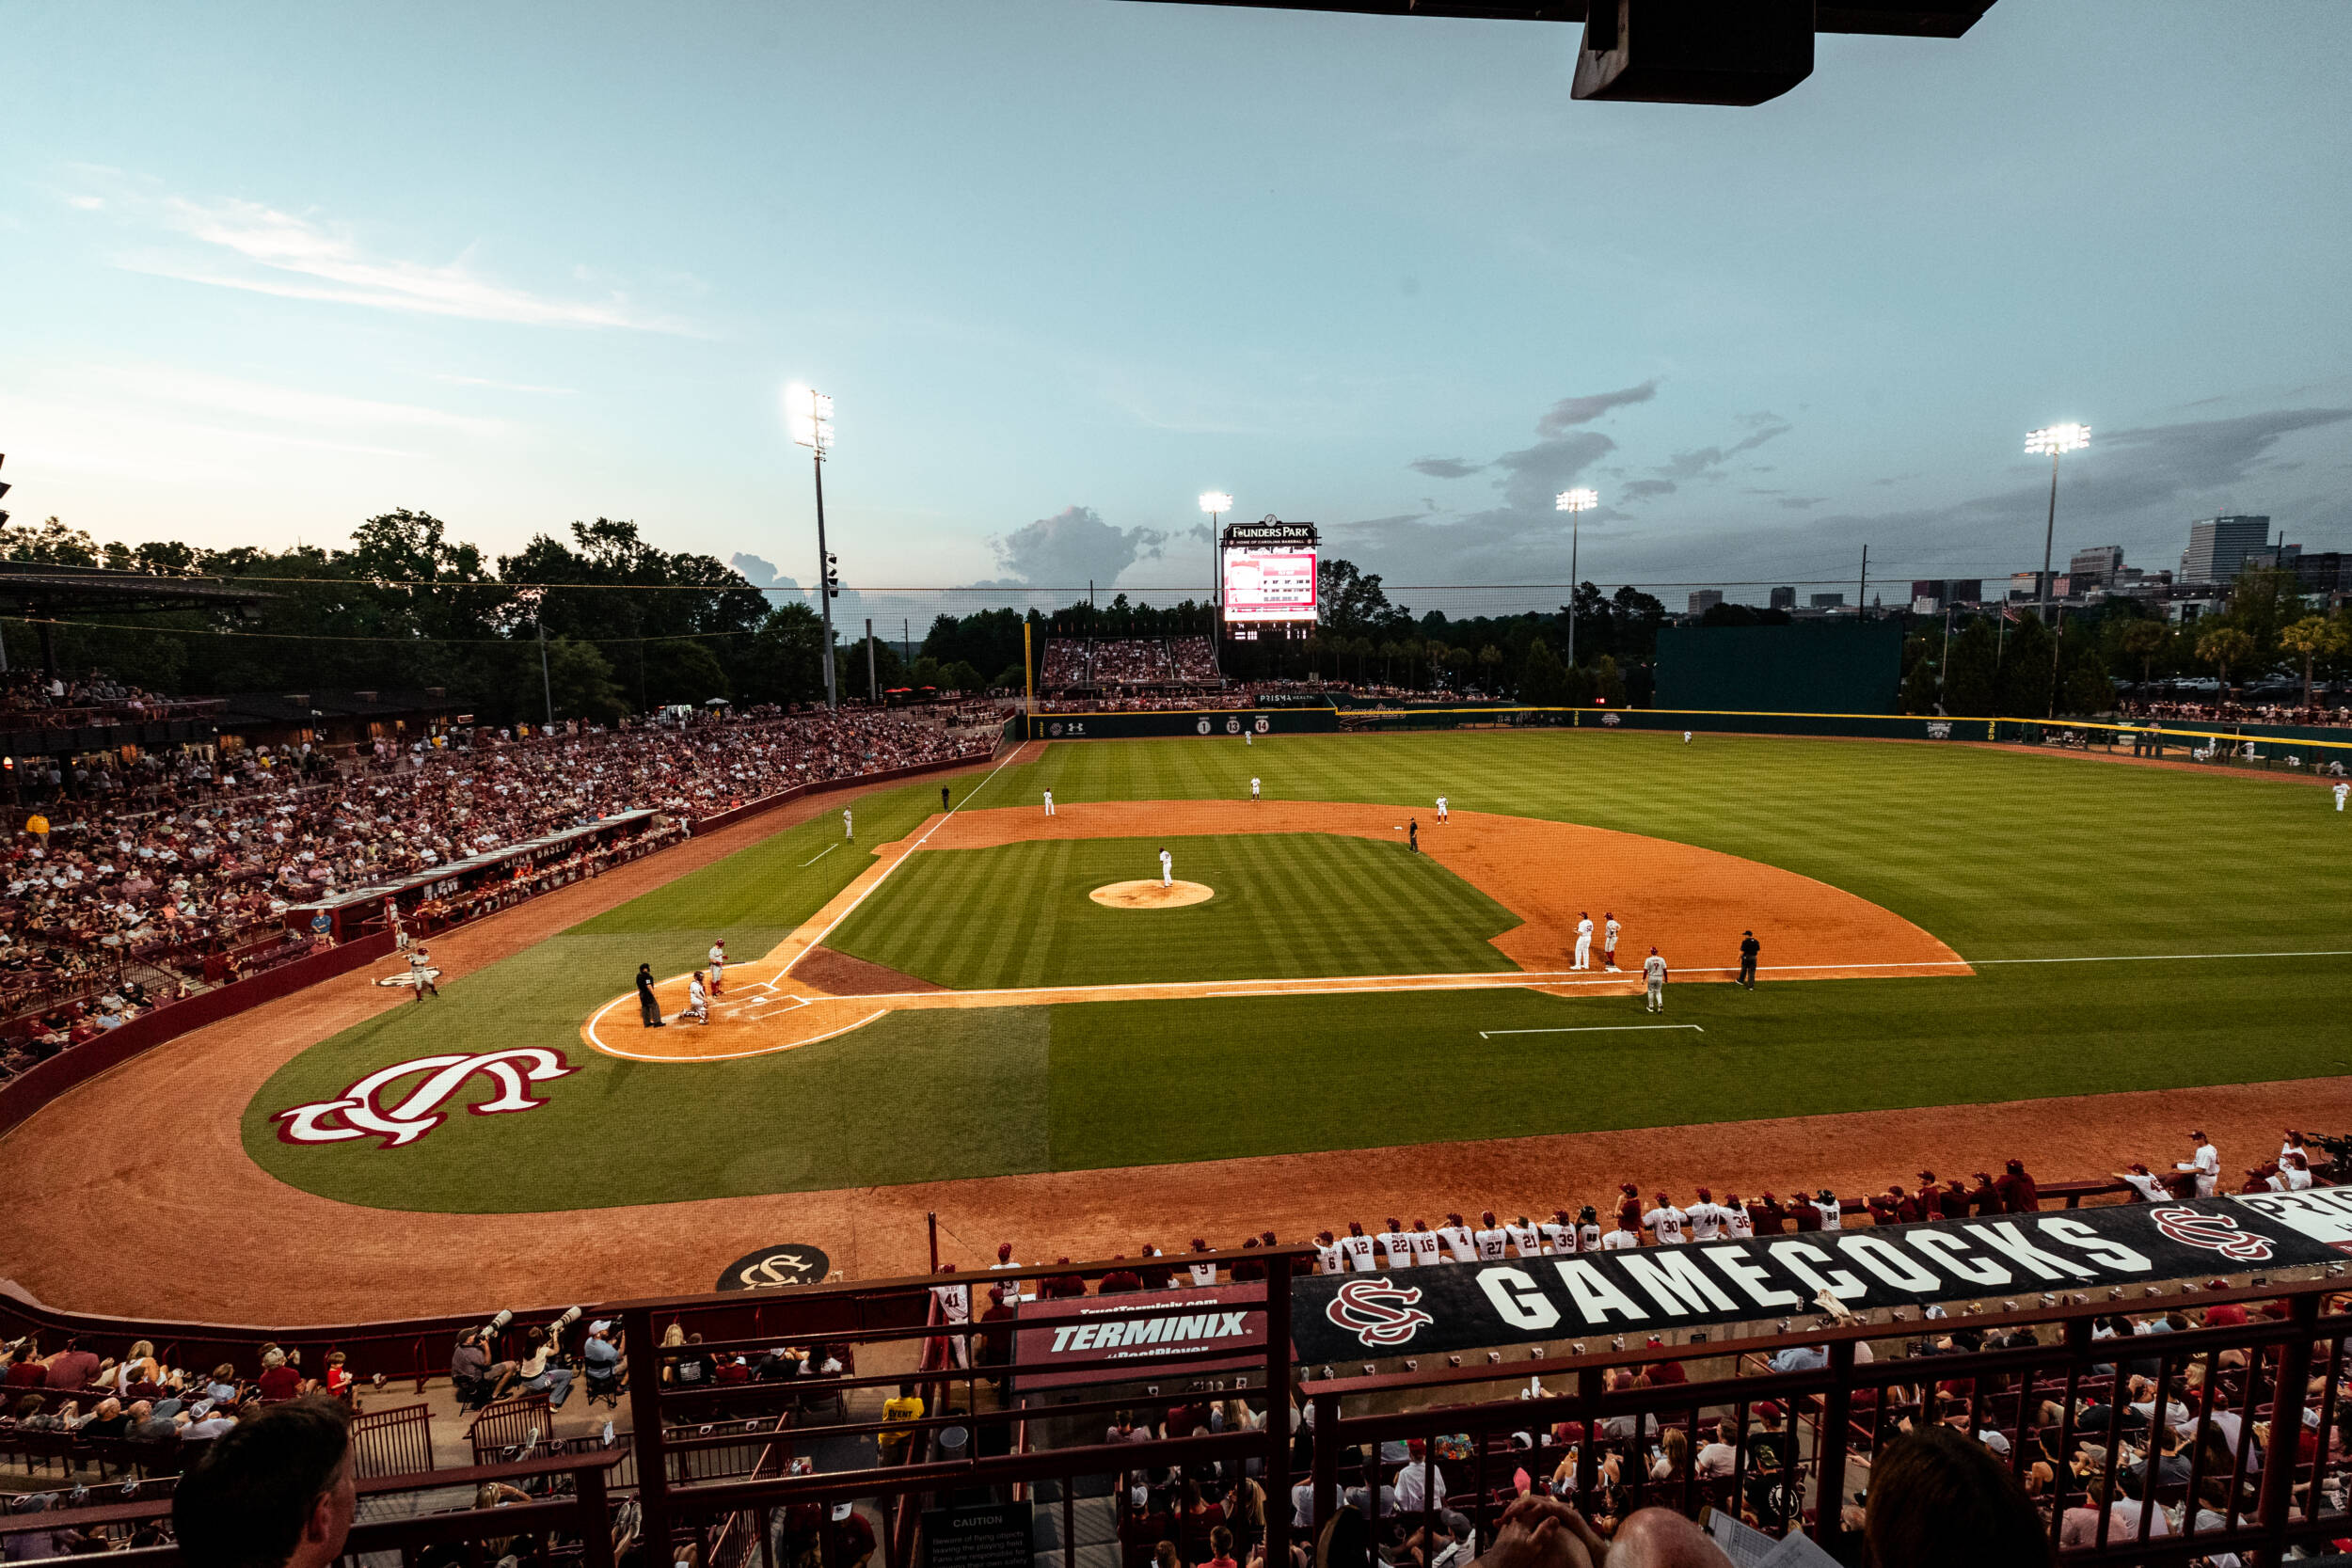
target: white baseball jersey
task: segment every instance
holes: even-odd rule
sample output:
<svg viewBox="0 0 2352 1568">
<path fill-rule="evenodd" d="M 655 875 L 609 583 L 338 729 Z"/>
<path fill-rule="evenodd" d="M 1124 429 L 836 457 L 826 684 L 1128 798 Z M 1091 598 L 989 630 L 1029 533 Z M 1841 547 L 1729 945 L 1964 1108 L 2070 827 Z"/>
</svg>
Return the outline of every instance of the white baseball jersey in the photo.
<svg viewBox="0 0 2352 1568">
<path fill-rule="evenodd" d="M 853 832 L 853 821 L 852 813 L 849 810 L 845 809 L 842 815 L 846 837 Z"/>
<path fill-rule="evenodd" d="M 2352 793 L 2352 785 L 2340 783 L 2331 787 L 2337 811 L 2344 810 L 2347 795 Z"/>
<path fill-rule="evenodd" d="M 1581 942 L 1589 942 L 1594 931 L 1594 924 L 1588 916 L 1580 919 L 1577 927 L 1577 933 Z"/>
<path fill-rule="evenodd" d="M 715 944 L 708 950 L 707 957 L 708 966 L 715 971 L 724 968 L 726 958 L 723 944 Z"/>
<path fill-rule="evenodd" d="M 1541 1256 L 1543 1251 L 1540 1228 L 1533 1225 L 1522 1227 L 1512 1223 L 1504 1227 L 1518 1257 L 1525 1258 Z"/>
<path fill-rule="evenodd" d="M 1053 792 L 1049 789 L 1042 792 L 1044 809 L 1047 814 L 1052 814 L 1054 809 Z"/>
<path fill-rule="evenodd" d="M 1685 1227 L 1688 1217 L 1685 1212 L 1670 1204 L 1648 1212 L 1643 1217 L 1644 1223 L 1656 1236 L 1661 1245 L 1684 1244 L 1689 1239 L 1685 1233 Z"/>
<path fill-rule="evenodd" d="M 1408 1232 L 1407 1238 L 1416 1266 L 1432 1266 L 1441 1261 L 1440 1241 L 1434 1232 L 1424 1229 Z"/>
<path fill-rule="evenodd" d="M 1328 1245 L 1318 1244 L 1316 1250 L 1318 1273 L 1327 1275 L 1335 1275 L 1346 1272 L 1345 1254 L 1342 1246 L 1335 1242 Z"/>
<path fill-rule="evenodd" d="M 1475 1232 L 1474 1238 L 1480 1260 L 1487 1261 L 1502 1259 L 1506 1255 L 1506 1247 L 1509 1240 L 1508 1232 L 1501 1228 L 1487 1229 L 1482 1228 Z"/>
<path fill-rule="evenodd" d="M 2122 1172 L 2122 1180 L 2137 1191 L 2144 1200 L 2151 1202 L 2169 1201 L 2170 1194 L 2152 1173 Z"/>
<path fill-rule="evenodd" d="M 707 1006 L 707 997 L 703 982 L 698 978 L 690 978 L 689 994 L 688 1002 L 690 1008 L 699 1009 Z"/>
<path fill-rule="evenodd" d="M 1578 1249 L 1586 1253 L 1602 1250 L 1603 1235 L 1598 1223 L 1581 1223 L 1578 1229 Z"/>
<path fill-rule="evenodd" d="M 1542 1237 L 1545 1253 L 1549 1255 L 1572 1255 L 1577 1249 L 1577 1239 L 1574 1226 L 1554 1221 L 1541 1222 L 1537 1227 Z"/>
<path fill-rule="evenodd" d="M 2176 1170 L 2196 1173 L 2197 1196 L 2205 1197 L 2215 1196 L 2219 1171 L 2219 1160 L 2217 1149 L 2209 1142 L 2196 1148 L 2192 1161 L 2176 1164 Z"/>
<path fill-rule="evenodd" d="M 1842 1206 L 1834 1196 L 1827 1200 L 1815 1200 L 1814 1205 L 1821 1219 L 1823 1230 L 1842 1229 L 1844 1221 Z"/>
<path fill-rule="evenodd" d="M 1666 979 L 1667 966 L 1661 957 L 1653 954 L 1645 960 L 1643 972 L 1648 984 L 1654 987 L 1662 986 Z"/>
<path fill-rule="evenodd" d="M 1721 1208 L 1726 1233 L 1731 1239 L 1739 1240 L 1752 1239 L 1755 1233 L 1753 1220 L 1744 1205 L 1736 1204 Z"/>
<path fill-rule="evenodd" d="M 1444 797 L 1438 797 L 1435 803 L 1438 811 L 1442 814 L 1448 810 L 1448 799 Z"/>
<path fill-rule="evenodd" d="M 1164 877 L 1169 875 L 1172 869 L 1172 856 L 1170 852 L 1164 850 L 1159 853 L 1158 859 Z"/>
<path fill-rule="evenodd" d="M 1640 1240 L 1636 1233 L 1621 1229 L 1613 1229 L 1601 1238 L 1599 1247 L 1601 1251 L 1634 1250 L 1639 1249 Z"/>
<path fill-rule="evenodd" d="M 1216 1283 L 1217 1265 L 1214 1260 L 1197 1261 L 1189 1266 L 1192 1284 L 1202 1287 L 1213 1286 Z"/>
<path fill-rule="evenodd" d="M 1690 1226 L 1691 1239 L 1694 1242 L 1711 1242 L 1719 1239 L 1727 1214 L 1726 1211 L 1710 1200 L 1703 1199 L 1691 1205 L 1685 1212 Z"/>
<path fill-rule="evenodd" d="M 1613 951 L 1618 943 L 1622 924 L 1613 917 L 1607 920 L 1604 928 L 1604 948 Z"/>
<path fill-rule="evenodd" d="M 1414 1266 L 1407 1232 L 1400 1231 L 1382 1231 L 1375 1238 L 1390 1268 L 1406 1268 Z"/>
<path fill-rule="evenodd" d="M 1355 1272 L 1375 1272 L 1375 1244 L 1373 1237 L 1352 1234 L 1340 1238 L 1338 1243 Z"/>
<path fill-rule="evenodd" d="M 941 1307 L 944 1321 L 952 1323 L 967 1323 L 970 1319 L 970 1295 L 967 1286 L 958 1284 L 931 1288 L 932 1291 Z"/>
<path fill-rule="evenodd" d="M 1449 1226 L 1438 1227 L 1436 1234 L 1446 1248 L 1453 1260 L 1458 1262 L 1473 1262 L 1479 1259 L 1472 1231 L 1466 1226 Z"/>
<path fill-rule="evenodd" d="M 2287 1191 L 2300 1191 L 2310 1189 L 2313 1184 L 2313 1178 L 2310 1169 L 2282 1165 L 2280 1173 Z"/>
<path fill-rule="evenodd" d="M 1253 776 L 1250 781 L 1250 786 L 1252 798 L 1259 798 L 1261 789 L 1261 782 L 1259 778 Z"/>
</svg>

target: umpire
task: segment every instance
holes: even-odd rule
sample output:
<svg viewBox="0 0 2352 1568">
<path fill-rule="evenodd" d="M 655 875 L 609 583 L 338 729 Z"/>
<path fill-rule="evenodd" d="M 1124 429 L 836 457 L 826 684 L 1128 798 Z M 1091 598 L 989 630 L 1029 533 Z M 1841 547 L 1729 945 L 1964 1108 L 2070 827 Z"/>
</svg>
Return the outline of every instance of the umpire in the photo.
<svg viewBox="0 0 2352 1568">
<path fill-rule="evenodd" d="M 1743 939 L 1740 947 L 1740 960 L 1738 982 L 1749 990 L 1754 990 L 1757 960 L 1761 946 L 1751 930 L 1743 931 Z"/>
</svg>

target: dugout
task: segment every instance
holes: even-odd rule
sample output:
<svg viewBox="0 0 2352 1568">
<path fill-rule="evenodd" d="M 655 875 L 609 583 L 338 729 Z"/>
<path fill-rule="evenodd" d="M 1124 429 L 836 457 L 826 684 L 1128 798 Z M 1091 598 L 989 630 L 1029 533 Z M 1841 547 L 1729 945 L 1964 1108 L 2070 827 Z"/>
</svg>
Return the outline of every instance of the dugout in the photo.
<svg viewBox="0 0 2352 1568">
<path fill-rule="evenodd" d="M 1661 709 L 1732 710 L 1820 714 L 1890 714 L 1897 711 L 1904 630 L 1899 620 L 1800 621 L 1782 626 L 1663 627 L 1658 637 L 1655 706 Z"/>
</svg>

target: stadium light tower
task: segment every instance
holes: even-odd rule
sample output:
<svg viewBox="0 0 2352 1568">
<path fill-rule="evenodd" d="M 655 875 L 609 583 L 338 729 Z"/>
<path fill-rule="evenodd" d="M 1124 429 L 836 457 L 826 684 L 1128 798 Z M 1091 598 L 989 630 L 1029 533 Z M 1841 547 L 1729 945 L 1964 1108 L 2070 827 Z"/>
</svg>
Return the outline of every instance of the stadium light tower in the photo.
<svg viewBox="0 0 2352 1568">
<path fill-rule="evenodd" d="M 833 397 L 796 383 L 786 389 L 786 410 L 794 442 L 812 450 L 815 479 L 816 515 L 820 558 L 819 593 L 824 685 L 828 710 L 837 709 L 831 602 L 838 592 L 834 558 L 827 547 L 822 494 L 822 466 L 833 445 Z"/>
<path fill-rule="evenodd" d="M 1219 589 L 1217 519 L 1232 509 L 1232 498 L 1230 494 L 1219 491 L 1202 493 L 1199 499 L 1200 508 L 1212 518 L 1210 526 L 1212 557 L 1211 605 L 1213 611 L 1217 604 Z"/>
<path fill-rule="evenodd" d="M 2064 453 L 2084 450 L 2090 444 L 2090 427 L 2072 422 L 2053 425 L 2027 433 L 2025 451 L 2031 455 L 2048 454 L 2053 460 L 2048 511 L 2045 526 L 2045 554 L 2039 588 L 2040 613 L 2045 626 L 2050 619 L 2050 593 L 2056 503 L 2059 459 Z"/>
<path fill-rule="evenodd" d="M 1556 510 L 1570 513 L 1572 521 L 1571 590 L 1568 610 L 1567 664 L 1572 669 L 1575 664 L 1576 603 L 1578 578 L 1578 554 L 1581 528 L 1581 513 L 1597 506 L 1597 494 L 1593 488 L 1575 488 L 1560 493 L 1556 498 Z"/>
</svg>

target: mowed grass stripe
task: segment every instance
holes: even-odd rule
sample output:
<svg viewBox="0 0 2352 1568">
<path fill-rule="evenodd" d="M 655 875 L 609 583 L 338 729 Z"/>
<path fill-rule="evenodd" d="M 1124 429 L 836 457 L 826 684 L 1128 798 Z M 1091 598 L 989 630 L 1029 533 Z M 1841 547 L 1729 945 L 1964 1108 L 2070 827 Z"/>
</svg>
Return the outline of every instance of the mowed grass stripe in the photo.
<svg viewBox="0 0 2352 1568">
<path fill-rule="evenodd" d="M 1168 910 L 1117 910 L 1093 903 L 1093 888 L 1154 873 L 1160 840 L 1119 839 L 1038 841 L 983 849 L 927 850 L 910 859 L 833 933 L 829 946 L 955 990 L 1399 973 L 1483 972 L 1510 967 L 1487 940 L 1515 925 L 1515 916 L 1434 862 L 1376 842 L 1320 833 L 1169 839 L 1178 876 L 1216 889 L 1209 903 Z M 1431 920 L 1432 908 L 1460 911 L 1453 919 Z"/>
</svg>

